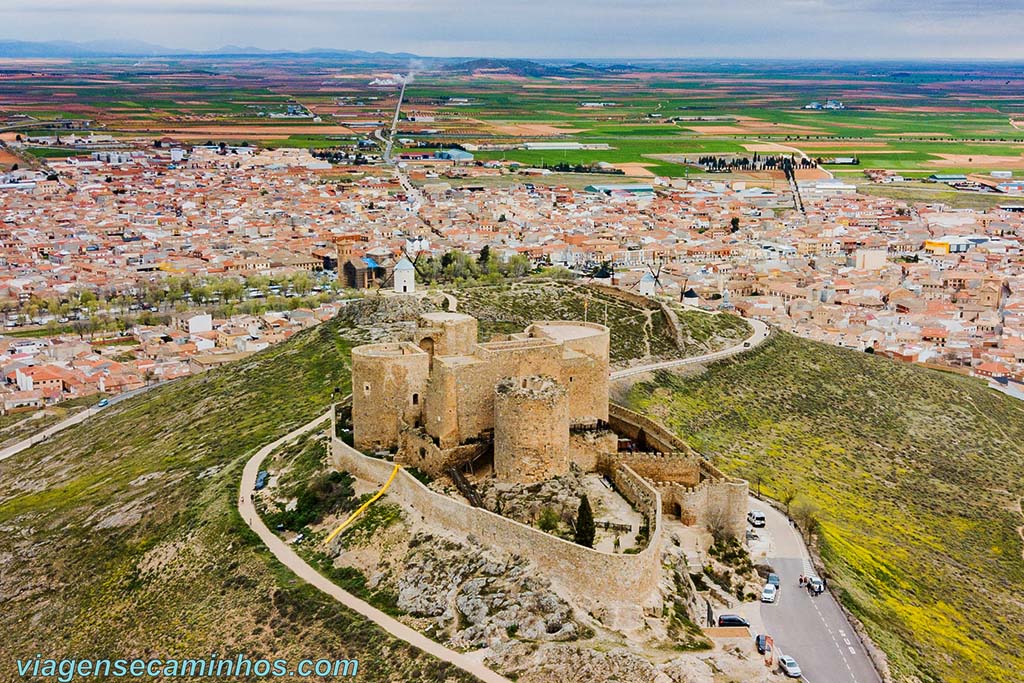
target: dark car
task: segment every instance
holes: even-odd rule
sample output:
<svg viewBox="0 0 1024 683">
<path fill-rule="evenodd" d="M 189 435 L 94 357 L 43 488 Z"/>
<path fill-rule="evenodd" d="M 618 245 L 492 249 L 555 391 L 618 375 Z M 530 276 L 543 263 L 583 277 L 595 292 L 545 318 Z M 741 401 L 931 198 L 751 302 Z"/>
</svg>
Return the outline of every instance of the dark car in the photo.
<svg viewBox="0 0 1024 683">
<path fill-rule="evenodd" d="M 760 634 L 755 637 L 755 644 L 758 654 L 765 654 L 767 646 L 766 641 L 766 637 L 764 634 Z"/>
<path fill-rule="evenodd" d="M 777 574 L 773 573 L 769 573 L 767 578 L 766 583 L 773 585 L 778 589 L 781 587 L 781 583 L 780 578 Z"/>
<path fill-rule="evenodd" d="M 749 627 L 749 622 L 737 615 L 730 614 L 719 615 L 718 622 L 718 627 Z"/>
</svg>

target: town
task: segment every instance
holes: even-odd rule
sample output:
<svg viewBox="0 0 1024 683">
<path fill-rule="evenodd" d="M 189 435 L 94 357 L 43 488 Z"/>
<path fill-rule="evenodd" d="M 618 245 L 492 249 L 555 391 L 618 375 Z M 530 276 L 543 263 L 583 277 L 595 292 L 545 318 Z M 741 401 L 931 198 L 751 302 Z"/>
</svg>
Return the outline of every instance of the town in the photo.
<svg viewBox="0 0 1024 683">
<path fill-rule="evenodd" d="M 651 177 L 644 182 L 595 182 L 582 188 L 544 184 L 535 170 L 508 163 L 473 164 L 471 153 L 438 154 L 393 165 L 324 161 L 303 150 L 218 145 L 190 146 L 168 139 L 53 159 L 43 169 L 9 170 L 0 180 L 0 214 L 5 252 L 0 277 L 4 316 L 3 410 L 20 411 L 96 394 L 116 394 L 196 372 L 252 354 L 336 313 L 347 297 L 393 288 L 398 261 L 415 264 L 416 276 L 402 287 L 465 283 L 553 269 L 650 297 L 666 297 L 692 307 L 733 312 L 817 341 L 986 378 L 995 388 L 1024 397 L 1024 210 L 1012 203 L 985 211 L 909 203 L 850 191 L 853 186 L 812 176 L 797 183 Z"/>
</svg>

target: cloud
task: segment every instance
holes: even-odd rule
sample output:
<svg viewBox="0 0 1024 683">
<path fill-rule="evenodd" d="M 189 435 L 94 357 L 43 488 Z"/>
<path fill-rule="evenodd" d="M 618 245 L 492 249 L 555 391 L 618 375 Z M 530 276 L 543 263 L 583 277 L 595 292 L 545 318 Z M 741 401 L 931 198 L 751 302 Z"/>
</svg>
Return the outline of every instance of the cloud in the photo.
<svg viewBox="0 0 1024 683">
<path fill-rule="evenodd" d="M 544 3 L 507 0 L 306 0 L 298 4 L 271 0 L 35 0 L 31 3 L 0 0 L 3 37 L 27 40 L 86 40 L 130 38 L 192 49 L 211 49 L 227 43 L 291 49 L 325 47 L 412 52 L 440 56 L 606 57 L 874 58 L 1024 58 L 1024 7 L 1019 0 L 791 0 L 717 0 L 711 3 L 688 0 L 552 0 Z"/>
</svg>

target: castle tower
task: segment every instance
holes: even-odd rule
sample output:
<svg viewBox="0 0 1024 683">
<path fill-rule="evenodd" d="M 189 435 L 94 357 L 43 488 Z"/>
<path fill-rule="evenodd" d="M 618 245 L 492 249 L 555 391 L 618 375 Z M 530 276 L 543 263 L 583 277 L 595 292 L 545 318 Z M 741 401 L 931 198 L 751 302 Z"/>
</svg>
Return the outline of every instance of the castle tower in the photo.
<svg viewBox="0 0 1024 683">
<path fill-rule="evenodd" d="M 395 293 L 411 293 L 415 291 L 415 267 L 404 255 L 395 266 L 393 271 L 394 289 Z"/>
<path fill-rule="evenodd" d="M 422 421 L 424 397 L 428 382 L 430 356 L 414 344 L 405 342 L 401 343 L 369 344 L 352 349 L 352 416 L 354 444 L 357 449 L 390 449 L 398 446 L 402 425 L 416 425 Z"/>
<path fill-rule="evenodd" d="M 550 376 L 532 376 L 520 379 L 506 377 L 495 386 L 494 415 L 494 460 L 495 474 L 499 480 L 526 483 L 543 481 L 569 472 L 569 404 L 567 391 Z"/>
<path fill-rule="evenodd" d="M 414 340 L 419 346 L 432 355 L 445 356 L 470 355 L 477 342 L 478 328 L 478 321 L 470 315 L 451 312 L 433 312 L 421 314 Z"/>
</svg>

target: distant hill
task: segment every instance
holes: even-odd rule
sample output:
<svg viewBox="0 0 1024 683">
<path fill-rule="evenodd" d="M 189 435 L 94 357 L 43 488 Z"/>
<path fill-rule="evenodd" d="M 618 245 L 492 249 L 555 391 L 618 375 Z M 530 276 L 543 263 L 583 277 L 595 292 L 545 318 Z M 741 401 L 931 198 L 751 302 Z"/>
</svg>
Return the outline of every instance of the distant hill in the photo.
<svg viewBox="0 0 1024 683">
<path fill-rule="evenodd" d="M 339 50 L 327 48 L 314 48 L 302 51 L 270 50 L 256 47 L 228 45 L 214 50 L 203 51 L 176 49 L 141 41 L 125 40 L 114 40 L 79 42 L 63 41 L 48 41 L 40 42 L 9 40 L 0 40 L 0 57 L 11 58 L 53 58 L 148 57 L 191 57 L 214 56 L 223 57 L 240 56 L 282 57 L 295 56 L 328 56 L 347 59 L 368 60 L 406 61 L 419 58 L 411 53 L 372 52 L 359 50 Z"/>
<path fill-rule="evenodd" d="M 584 75 L 591 75 L 632 70 L 629 66 L 621 65 L 596 66 L 581 62 L 573 64 L 543 63 L 524 59 L 507 59 L 481 58 L 452 63 L 445 66 L 444 70 L 455 73 L 471 74 L 480 71 L 501 72 L 516 76 L 531 77 L 542 77 Z"/>
<path fill-rule="evenodd" d="M 653 381 L 634 385 L 628 401 L 633 408 L 662 419 L 690 444 L 716 460 L 727 471 L 761 483 L 761 489 L 777 500 L 795 496 L 791 506 L 817 521 L 820 552 L 831 575 L 829 583 L 889 657 L 897 683 L 983 683 L 1024 680 L 1024 658 L 1017 635 L 1024 633 L 1024 561 L 1018 528 L 1024 523 L 1018 507 L 1024 492 L 1024 403 L 990 389 L 980 380 L 899 363 L 779 333 L 755 351 L 686 376 L 660 372 Z"/>
</svg>

